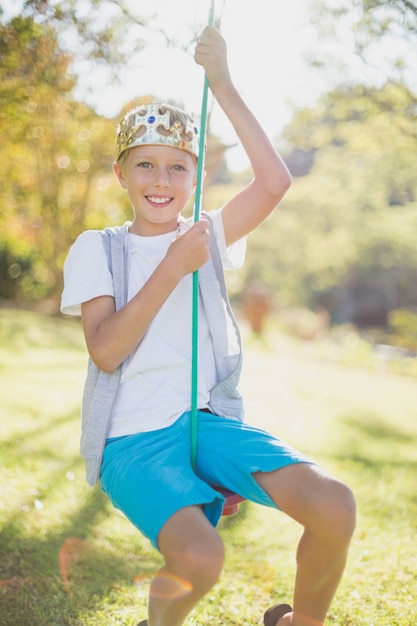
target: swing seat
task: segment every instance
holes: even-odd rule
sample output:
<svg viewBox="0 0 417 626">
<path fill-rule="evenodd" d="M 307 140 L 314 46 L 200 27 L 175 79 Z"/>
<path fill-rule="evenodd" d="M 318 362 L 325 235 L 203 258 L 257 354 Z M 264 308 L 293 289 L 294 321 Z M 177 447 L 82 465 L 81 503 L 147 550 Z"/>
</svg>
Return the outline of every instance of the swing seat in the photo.
<svg viewBox="0 0 417 626">
<path fill-rule="evenodd" d="M 214 486 L 213 488 L 221 494 L 226 500 L 223 506 L 222 516 L 232 515 L 237 513 L 239 504 L 245 500 L 243 497 L 229 490 L 222 487 Z"/>
</svg>

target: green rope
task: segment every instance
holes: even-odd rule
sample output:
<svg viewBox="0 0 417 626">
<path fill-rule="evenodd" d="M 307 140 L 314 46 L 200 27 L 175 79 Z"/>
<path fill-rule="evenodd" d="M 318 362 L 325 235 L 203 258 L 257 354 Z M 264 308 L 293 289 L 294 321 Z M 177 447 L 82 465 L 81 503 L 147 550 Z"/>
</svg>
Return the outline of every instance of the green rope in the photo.
<svg viewBox="0 0 417 626">
<path fill-rule="evenodd" d="M 192 361 L 191 384 L 191 458 L 192 466 L 195 472 L 196 467 L 197 451 L 197 431 L 198 409 L 198 328 L 199 306 L 199 276 L 198 271 L 193 272 L 192 281 Z M 205 74 L 204 82 L 200 121 L 199 154 L 197 165 L 195 198 L 194 211 L 194 222 L 199 221 L 201 204 L 205 146 L 207 119 L 208 85 L 208 80 Z M 209 26 L 213 26 L 214 22 L 214 0 L 211 0 L 208 22 Z"/>
</svg>

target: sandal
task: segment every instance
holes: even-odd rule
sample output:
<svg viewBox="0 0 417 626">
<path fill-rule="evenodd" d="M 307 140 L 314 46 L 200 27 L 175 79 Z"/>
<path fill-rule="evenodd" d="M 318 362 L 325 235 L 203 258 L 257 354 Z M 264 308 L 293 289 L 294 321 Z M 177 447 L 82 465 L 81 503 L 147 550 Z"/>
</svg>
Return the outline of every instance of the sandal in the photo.
<svg viewBox="0 0 417 626">
<path fill-rule="evenodd" d="M 148 626 L 148 621 L 146 620 L 144 620 L 140 622 L 136 625 L 139 626 Z"/>
<path fill-rule="evenodd" d="M 279 604 L 271 607 L 267 610 L 264 614 L 263 620 L 264 626 L 276 626 L 279 619 L 289 612 L 292 612 L 292 607 L 287 604 Z"/>
</svg>

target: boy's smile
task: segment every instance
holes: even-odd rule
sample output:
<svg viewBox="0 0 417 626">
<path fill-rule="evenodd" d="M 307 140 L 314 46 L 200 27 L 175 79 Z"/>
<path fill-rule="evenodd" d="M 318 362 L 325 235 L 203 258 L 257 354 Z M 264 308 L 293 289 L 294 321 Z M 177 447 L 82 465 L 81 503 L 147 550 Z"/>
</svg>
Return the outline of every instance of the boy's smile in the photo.
<svg viewBox="0 0 417 626">
<path fill-rule="evenodd" d="M 195 178 L 196 160 L 194 156 L 186 151 L 171 146 L 151 145 L 143 145 L 131 149 L 128 154 L 123 169 L 116 163 L 114 169 L 120 183 L 127 191 L 135 212 L 135 218 L 130 231 L 143 236 L 153 236 L 176 230 L 179 214 L 184 208 L 195 187 Z"/>
<path fill-rule="evenodd" d="M 156 196 L 150 197 L 150 196 L 146 199 L 151 203 L 157 205 L 166 205 L 173 200 L 171 197 L 164 197 Z"/>
</svg>

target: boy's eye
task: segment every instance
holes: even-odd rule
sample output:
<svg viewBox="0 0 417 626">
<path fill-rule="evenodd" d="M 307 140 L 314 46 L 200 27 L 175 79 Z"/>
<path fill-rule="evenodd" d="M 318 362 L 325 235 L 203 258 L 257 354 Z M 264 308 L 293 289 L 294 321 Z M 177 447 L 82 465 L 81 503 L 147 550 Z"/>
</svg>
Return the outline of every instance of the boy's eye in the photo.
<svg viewBox="0 0 417 626">
<path fill-rule="evenodd" d="M 150 162 L 144 161 L 138 163 L 138 167 L 140 167 L 146 169 L 150 169 L 152 166 Z"/>
<path fill-rule="evenodd" d="M 182 165 L 178 164 L 175 165 L 174 164 L 172 169 L 173 169 L 177 171 L 185 171 L 185 169 Z"/>
</svg>

